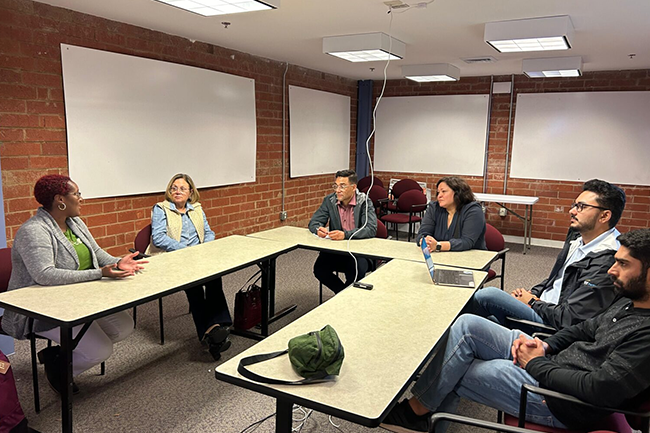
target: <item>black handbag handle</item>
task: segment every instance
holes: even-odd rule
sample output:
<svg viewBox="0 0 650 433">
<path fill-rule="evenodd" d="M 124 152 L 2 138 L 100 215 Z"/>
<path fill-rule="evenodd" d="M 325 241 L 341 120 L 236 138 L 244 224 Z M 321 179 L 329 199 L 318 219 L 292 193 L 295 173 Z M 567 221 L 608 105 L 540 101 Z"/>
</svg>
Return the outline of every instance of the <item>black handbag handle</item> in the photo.
<svg viewBox="0 0 650 433">
<path fill-rule="evenodd" d="M 262 270 L 260 269 L 247 280 L 244 284 L 240 290 L 241 291 L 242 291 L 251 283 L 250 285 L 254 285 L 255 284 L 261 279 L 262 275 Z M 256 280 L 252 283 L 250 282 L 254 279 Z"/>
<path fill-rule="evenodd" d="M 301 385 L 334 381 L 336 377 L 328 375 L 326 371 L 319 371 L 314 376 L 300 380 L 294 381 L 289 381 L 265 377 L 257 374 L 247 369 L 246 366 L 272 359 L 288 353 L 288 349 L 285 350 L 263 354 L 254 355 L 240 359 L 238 367 L 238 373 L 250 380 L 262 383 L 281 385 Z"/>
</svg>

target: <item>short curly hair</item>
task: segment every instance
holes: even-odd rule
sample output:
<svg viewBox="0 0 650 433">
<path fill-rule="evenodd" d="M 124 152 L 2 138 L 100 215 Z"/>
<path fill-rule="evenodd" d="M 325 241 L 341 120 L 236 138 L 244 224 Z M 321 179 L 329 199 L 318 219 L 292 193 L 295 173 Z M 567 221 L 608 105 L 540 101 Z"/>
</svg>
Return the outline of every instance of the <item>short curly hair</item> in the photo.
<svg viewBox="0 0 650 433">
<path fill-rule="evenodd" d="M 66 195 L 71 189 L 69 184 L 72 180 L 67 176 L 54 174 L 43 176 L 36 182 L 34 189 L 34 196 L 38 203 L 42 205 L 46 210 L 51 210 L 55 195 Z"/>
</svg>

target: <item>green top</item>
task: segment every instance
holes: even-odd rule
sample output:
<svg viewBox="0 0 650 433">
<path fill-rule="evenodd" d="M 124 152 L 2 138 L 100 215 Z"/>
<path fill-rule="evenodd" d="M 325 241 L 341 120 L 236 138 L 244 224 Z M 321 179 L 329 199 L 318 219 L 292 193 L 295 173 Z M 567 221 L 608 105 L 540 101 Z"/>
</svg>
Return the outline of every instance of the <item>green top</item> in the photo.
<svg viewBox="0 0 650 433">
<path fill-rule="evenodd" d="M 69 227 L 64 233 L 65 237 L 71 242 L 78 256 L 80 265 L 79 266 L 79 270 L 85 270 L 93 268 L 91 254 L 89 248 L 74 234 Z"/>
</svg>

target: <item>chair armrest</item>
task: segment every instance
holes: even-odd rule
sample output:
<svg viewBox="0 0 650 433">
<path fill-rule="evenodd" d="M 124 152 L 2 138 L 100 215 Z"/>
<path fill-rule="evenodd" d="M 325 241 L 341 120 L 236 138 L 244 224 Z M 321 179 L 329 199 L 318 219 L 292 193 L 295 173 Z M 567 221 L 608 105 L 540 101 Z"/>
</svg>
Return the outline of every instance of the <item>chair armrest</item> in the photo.
<svg viewBox="0 0 650 433">
<path fill-rule="evenodd" d="M 504 257 L 507 252 L 509 252 L 510 249 L 508 248 L 504 248 L 504 249 L 498 252 L 497 253 L 498 258 Z"/>
<path fill-rule="evenodd" d="M 644 417 L 650 417 L 650 411 L 642 411 L 636 410 L 615 408 L 593 405 L 570 395 L 551 390 L 528 384 L 523 384 L 521 390 L 519 425 L 520 427 L 524 425 L 525 417 L 527 394 L 529 392 L 573 403 L 579 404 L 586 407 L 598 410 L 620 413 L 621 414 Z"/>
<path fill-rule="evenodd" d="M 510 317 L 506 317 L 506 321 L 517 323 L 549 332 L 553 335 L 558 330 L 546 324 L 518 318 Z"/>
<path fill-rule="evenodd" d="M 437 424 L 442 421 L 448 421 L 453 423 L 457 423 L 500 432 L 513 433 L 531 433 L 535 431 L 503 424 L 484 420 L 476 419 L 454 414 L 444 413 L 435 413 L 432 417 L 432 426 L 430 432 L 434 433 Z"/>
</svg>

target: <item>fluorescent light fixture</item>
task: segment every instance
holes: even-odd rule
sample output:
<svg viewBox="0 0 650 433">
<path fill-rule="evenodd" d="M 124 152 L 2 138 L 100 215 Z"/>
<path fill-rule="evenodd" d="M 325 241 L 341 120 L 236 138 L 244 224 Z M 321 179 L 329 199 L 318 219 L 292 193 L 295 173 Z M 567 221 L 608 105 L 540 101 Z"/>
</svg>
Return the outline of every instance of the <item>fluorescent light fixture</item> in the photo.
<svg viewBox="0 0 650 433">
<path fill-rule="evenodd" d="M 383 33 L 374 33 L 354 35 L 327 37 L 323 38 L 323 53 L 329 54 L 352 62 L 364 62 L 394 60 L 398 60 L 404 58 L 406 45 L 402 42 Z"/>
<path fill-rule="evenodd" d="M 405 78 L 418 82 L 452 81 L 456 81 L 460 79 L 460 69 L 448 63 L 442 63 L 440 64 L 410 65 L 402 66 L 402 73 Z"/>
<path fill-rule="evenodd" d="M 571 48 L 570 40 L 573 36 L 573 28 L 569 15 L 560 16 L 506 21 L 487 23 L 485 26 L 484 41 L 500 52 L 548 51 L 555 50 L 566 50 Z"/>
<path fill-rule="evenodd" d="M 582 57 L 579 56 L 575 57 L 544 58 L 534 59 L 524 59 L 522 63 L 522 69 L 524 74 L 530 78 L 571 77 L 577 77 L 582 75 Z"/>
<path fill-rule="evenodd" d="M 209 16 L 247 12 L 262 10 L 275 9 L 280 6 L 280 0 L 188 0 L 154 0 L 162 3 L 205 16 Z"/>
</svg>

